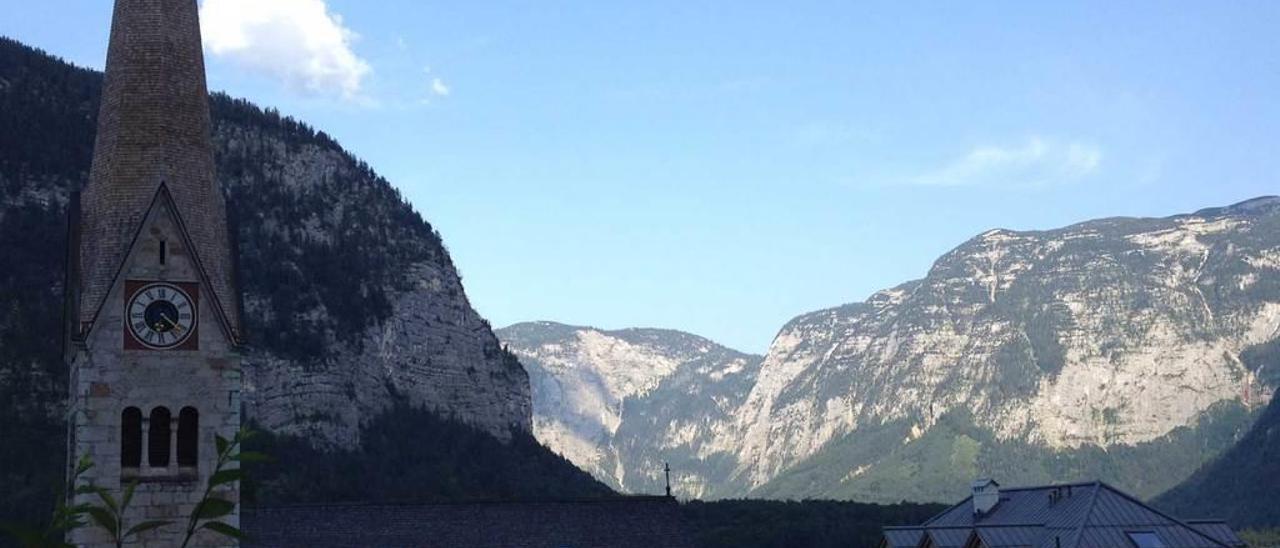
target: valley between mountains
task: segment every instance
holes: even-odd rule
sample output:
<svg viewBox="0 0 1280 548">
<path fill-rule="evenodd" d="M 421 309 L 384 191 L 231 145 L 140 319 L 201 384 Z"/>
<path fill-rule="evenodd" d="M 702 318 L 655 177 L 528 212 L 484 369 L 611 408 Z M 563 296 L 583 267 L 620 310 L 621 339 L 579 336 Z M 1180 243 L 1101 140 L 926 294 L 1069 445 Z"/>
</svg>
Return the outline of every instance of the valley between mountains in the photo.
<svg viewBox="0 0 1280 548">
<path fill-rule="evenodd" d="M 675 493 L 682 498 L 829 498 L 875 502 L 959 500 L 975 476 L 994 476 L 1007 485 L 1099 478 L 1147 499 L 1180 486 L 1162 499 L 1183 515 L 1220 515 L 1232 503 L 1237 522 L 1275 525 L 1280 504 L 1269 478 L 1280 438 L 1280 407 L 1270 402 L 1280 379 L 1280 197 L 1160 219 L 1104 219 L 1046 232 L 989 231 L 938 259 L 926 276 L 850 304 L 802 315 L 782 327 L 764 357 L 741 353 L 696 335 L 657 329 L 604 330 L 540 322 L 493 330 L 472 306 L 442 238 L 385 180 L 322 131 L 222 94 L 211 100 L 219 175 L 236 228 L 244 301 L 252 337 L 245 353 L 245 419 L 266 434 L 263 444 L 289 466 L 263 467 L 249 496 L 263 503 L 601 496 L 611 488 L 632 493 L 662 493 L 664 463 L 671 463 Z M 66 205 L 88 175 L 102 77 L 10 40 L 0 38 L 0 127 L 0 199 L 0 292 L 8 298 L 0 309 L 0 513 L 7 521 L 42 515 L 64 470 L 67 371 L 60 352 L 62 285 L 48 280 L 65 269 Z M 409 475 L 397 466 L 416 462 Z"/>
<path fill-rule="evenodd" d="M 687 333 L 648 329 L 609 331 L 544 322 L 513 325 L 496 333 L 530 371 L 535 433 L 542 442 L 618 490 L 641 493 L 661 493 L 663 462 L 671 462 L 676 494 L 691 498 L 834 498 L 884 502 L 962 499 L 970 478 L 992 475 L 1008 485 L 1100 478 L 1146 498 L 1166 492 L 1244 436 L 1274 394 L 1280 371 L 1280 198 L 1262 198 L 1232 206 L 1160 219 L 1114 218 L 1043 232 L 990 231 L 973 238 L 937 260 L 926 277 L 879 292 L 864 301 L 804 315 L 783 326 L 764 357 L 747 355 Z"/>
</svg>

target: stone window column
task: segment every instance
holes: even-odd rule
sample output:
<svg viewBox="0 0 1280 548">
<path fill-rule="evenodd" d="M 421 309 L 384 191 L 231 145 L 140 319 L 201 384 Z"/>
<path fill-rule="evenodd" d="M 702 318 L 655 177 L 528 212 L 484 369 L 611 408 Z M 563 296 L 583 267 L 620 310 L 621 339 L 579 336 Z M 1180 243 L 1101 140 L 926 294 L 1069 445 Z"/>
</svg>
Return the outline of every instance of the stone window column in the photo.
<svg viewBox="0 0 1280 548">
<path fill-rule="evenodd" d="M 177 444 L 179 421 L 177 414 L 172 414 L 170 420 L 170 425 L 169 448 L 168 452 L 169 456 L 169 464 L 167 472 L 169 476 L 176 476 L 179 469 L 177 459 Z"/>
<path fill-rule="evenodd" d="M 149 456 L 150 430 L 150 417 L 148 413 L 142 413 L 141 456 L 139 466 L 139 472 L 150 470 Z"/>
</svg>

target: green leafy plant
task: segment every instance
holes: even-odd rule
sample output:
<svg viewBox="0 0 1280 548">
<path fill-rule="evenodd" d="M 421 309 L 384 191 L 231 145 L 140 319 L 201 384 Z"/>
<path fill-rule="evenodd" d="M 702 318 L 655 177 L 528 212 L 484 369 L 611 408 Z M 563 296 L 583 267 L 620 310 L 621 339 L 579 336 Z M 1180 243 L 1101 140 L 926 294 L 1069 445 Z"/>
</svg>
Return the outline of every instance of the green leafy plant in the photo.
<svg viewBox="0 0 1280 548">
<path fill-rule="evenodd" d="M 122 548 L 128 542 L 136 538 L 143 533 L 151 530 L 170 525 L 172 521 L 155 520 L 145 521 L 131 527 L 126 528 L 125 516 L 133 500 L 134 494 L 139 482 L 135 480 L 126 486 L 122 497 L 117 501 L 107 489 L 96 487 L 91 485 L 77 489 L 77 493 L 88 493 L 95 494 L 102 506 L 89 506 L 85 509 L 94 524 L 108 533 L 111 540 L 117 548 Z"/>
<path fill-rule="evenodd" d="M 242 428 L 231 441 L 217 435 L 215 439 L 218 455 L 214 470 L 207 483 L 204 494 L 189 518 L 181 547 L 186 548 L 199 531 L 206 530 L 234 539 L 242 540 L 246 537 L 241 530 L 220 520 L 233 513 L 237 504 L 216 492 L 221 487 L 233 485 L 243 480 L 245 474 L 239 464 L 266 461 L 267 457 L 261 453 L 240 450 L 243 444 L 255 434 L 250 430 Z"/>
</svg>

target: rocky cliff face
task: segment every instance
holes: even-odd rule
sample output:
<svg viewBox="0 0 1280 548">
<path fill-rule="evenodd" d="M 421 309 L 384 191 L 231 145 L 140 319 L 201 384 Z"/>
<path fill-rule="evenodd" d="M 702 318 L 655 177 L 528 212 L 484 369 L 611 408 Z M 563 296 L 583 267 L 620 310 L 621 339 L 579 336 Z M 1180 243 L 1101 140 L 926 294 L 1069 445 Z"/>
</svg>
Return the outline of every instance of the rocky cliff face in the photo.
<svg viewBox="0 0 1280 548">
<path fill-rule="evenodd" d="M 614 337 L 594 331 L 535 324 L 500 334 L 531 368 L 539 435 L 600 476 L 613 476 L 615 487 L 631 488 L 616 478 L 659 467 L 662 458 L 687 457 L 676 477 L 689 477 L 683 493 L 697 496 L 832 497 L 882 501 L 955 499 L 973 476 L 990 475 L 1012 484 L 1102 478 L 1146 497 L 1166 490 L 1241 437 L 1280 381 L 1275 349 L 1280 336 L 1280 199 L 1269 198 L 1167 219 L 1107 219 L 1047 232 L 990 231 L 940 258 L 926 278 L 878 293 L 865 302 L 808 314 L 784 326 L 757 370 L 753 360 L 731 384 L 717 382 L 714 367 L 685 369 L 684 383 L 665 392 L 645 388 L 670 379 L 683 358 L 665 350 L 611 352 L 624 346 Z M 643 375 L 643 380 L 620 392 L 595 376 Z M 634 459 L 630 466 L 615 467 L 616 455 Z"/>
<path fill-rule="evenodd" d="M 1050 232 L 988 231 L 941 258 L 925 279 L 877 294 L 866 303 L 806 315 L 786 326 L 770 348 L 756 385 L 727 437 L 742 440 L 737 474 L 758 489 L 806 461 L 832 459 L 820 454 L 833 445 L 892 444 L 879 454 L 844 460 L 846 474 L 833 485 L 800 487 L 793 476 L 786 483 L 808 495 L 850 492 L 888 499 L 875 491 L 884 479 L 876 469 L 910 467 L 912 461 L 888 458 L 889 447 L 916 444 L 942 422 L 970 416 L 989 435 L 986 445 L 1020 444 L 1047 454 L 1080 453 L 1087 449 L 1136 448 L 1200 426 L 1217 408 L 1238 405 L 1251 409 L 1265 405 L 1275 387 L 1272 362 L 1248 363 L 1242 359 L 1251 350 L 1280 336 L 1280 199 L 1266 198 L 1226 208 L 1166 219 L 1104 219 Z M 957 472 L 987 470 L 1002 477 L 1034 476 L 1017 470 L 990 470 L 1000 460 L 998 447 L 987 446 L 973 438 L 948 452 Z M 1142 483 L 1141 478 L 1120 479 L 1142 494 L 1155 494 L 1163 482 Z M 1183 462 L 1147 475 L 1186 476 L 1196 462 Z M 1023 470 L 1041 468 L 1040 456 L 1021 463 Z M 887 426 L 903 435 L 896 439 L 882 437 Z"/>
<path fill-rule="evenodd" d="M 608 331 L 543 322 L 515 325 L 498 331 L 499 336 L 526 366 L 533 386 L 535 434 L 542 442 L 613 487 L 635 493 L 661 493 L 664 487 L 663 464 L 669 461 L 677 473 L 673 475 L 673 487 L 680 496 L 702 497 L 728 477 L 734 461 L 730 447 L 720 447 L 708 442 L 733 423 L 733 415 L 753 385 L 760 358 L 736 352 L 699 337 L 675 331 L 644 329 Z"/>
<path fill-rule="evenodd" d="M 502 350 L 489 325 L 470 307 L 460 279 L 439 238 L 388 183 L 322 135 L 244 103 L 221 98 L 215 101 L 215 137 L 220 177 L 231 202 L 231 215 L 237 226 L 247 327 L 253 344 L 246 356 L 246 416 L 279 434 L 304 435 L 328 445 L 354 447 L 361 423 L 383 411 L 396 399 L 438 411 L 505 438 L 509 428 L 531 429 L 531 403 L 526 374 L 514 357 Z"/>
<path fill-rule="evenodd" d="M 468 303 L 460 279 L 438 235 L 389 184 L 327 136 L 277 114 L 221 95 L 212 99 L 218 176 L 230 204 L 245 311 L 246 418 L 276 433 L 300 437 L 322 448 L 355 448 L 363 425 L 394 405 L 435 411 L 505 439 L 515 430 L 531 431 L 531 404 L 527 375 Z M 0 39 L 0 274 L 0 440 L 0 484 L 8 494 L 0 504 L 0 513 L 10 518 L 46 495 L 60 473 L 65 431 L 66 368 L 61 359 L 62 275 L 65 270 L 68 196 L 87 181 L 102 77 L 100 73 L 79 69 L 7 39 Z"/>
</svg>

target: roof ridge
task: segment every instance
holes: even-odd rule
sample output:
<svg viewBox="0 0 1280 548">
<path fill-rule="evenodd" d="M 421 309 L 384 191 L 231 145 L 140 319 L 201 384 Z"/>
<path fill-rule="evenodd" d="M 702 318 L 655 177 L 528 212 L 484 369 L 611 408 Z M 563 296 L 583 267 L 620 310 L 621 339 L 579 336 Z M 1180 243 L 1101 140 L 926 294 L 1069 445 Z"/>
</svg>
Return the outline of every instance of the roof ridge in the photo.
<svg viewBox="0 0 1280 548">
<path fill-rule="evenodd" d="M 1216 544 L 1225 548 L 1231 548 L 1229 545 L 1200 531 L 1184 521 L 1169 515 L 1150 505 L 1133 497 L 1130 495 L 1103 482 L 1099 481 L 1100 485 L 1110 491 L 1117 494 L 1123 498 L 1137 504 L 1158 515 L 1190 530 L 1196 534 Z"/>
<path fill-rule="evenodd" d="M 973 497 L 970 495 L 958 503 L 951 506 L 922 523 L 919 527 L 927 527 L 932 523 L 936 522 L 944 516 L 959 508 L 971 503 Z"/>
<path fill-rule="evenodd" d="M 1027 491 L 1053 489 L 1067 487 L 1080 487 L 1091 486 L 1098 482 L 1076 482 L 1072 483 L 1049 484 L 1038 486 L 1025 486 L 1006 488 L 1001 488 L 1001 493 L 1015 491 Z"/>
<path fill-rule="evenodd" d="M 1096 507 L 1103 484 L 1101 481 L 1096 481 L 1091 484 L 1094 488 L 1088 505 L 1079 526 L 1075 531 L 1074 542 L 1069 542 L 1067 547 L 1078 547 L 1082 538 L 1084 530 L 1088 522 Z"/>
</svg>

